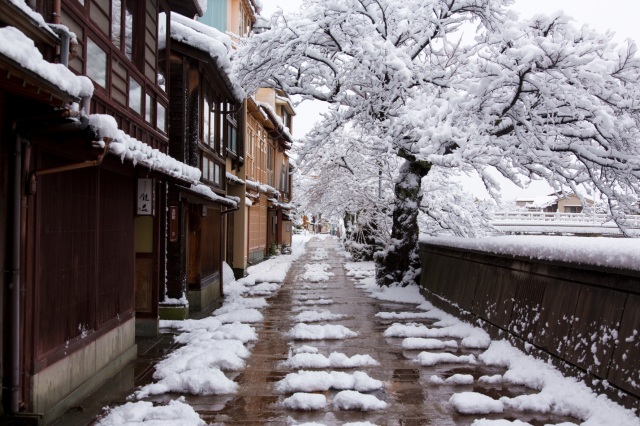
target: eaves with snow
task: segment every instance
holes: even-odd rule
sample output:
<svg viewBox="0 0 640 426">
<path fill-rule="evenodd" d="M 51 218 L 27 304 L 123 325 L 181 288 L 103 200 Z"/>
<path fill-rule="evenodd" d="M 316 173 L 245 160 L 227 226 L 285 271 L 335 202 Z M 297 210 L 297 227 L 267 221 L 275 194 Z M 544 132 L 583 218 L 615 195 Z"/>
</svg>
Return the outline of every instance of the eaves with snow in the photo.
<svg viewBox="0 0 640 426">
<path fill-rule="evenodd" d="M 181 43 L 194 48 L 210 56 L 215 66 L 220 72 L 234 99 L 238 103 L 245 99 L 245 93 L 233 73 L 231 63 L 231 57 L 233 52 L 232 45 L 232 41 L 230 37 L 216 29 L 176 13 L 172 13 L 170 25 L 171 40 Z M 163 20 L 161 14 L 158 44 L 159 51 L 166 48 L 166 31 L 164 27 L 166 20 L 166 14 Z"/>
</svg>

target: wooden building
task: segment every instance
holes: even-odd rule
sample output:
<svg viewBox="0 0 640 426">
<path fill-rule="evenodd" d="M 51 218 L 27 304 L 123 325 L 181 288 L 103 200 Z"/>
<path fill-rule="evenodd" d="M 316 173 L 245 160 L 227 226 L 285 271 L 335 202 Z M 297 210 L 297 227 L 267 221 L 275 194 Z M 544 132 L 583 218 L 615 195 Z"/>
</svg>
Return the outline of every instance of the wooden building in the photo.
<svg viewBox="0 0 640 426">
<path fill-rule="evenodd" d="M 215 29 L 175 13 L 170 21 L 172 41 L 169 54 L 163 56 L 169 58 L 169 83 L 171 88 L 169 118 L 170 153 L 175 158 L 201 170 L 201 185 L 190 187 L 170 185 L 169 192 L 170 229 L 175 228 L 176 232 L 171 233 L 168 244 L 167 286 L 163 306 L 163 318 L 183 318 L 188 310 L 199 311 L 209 306 L 222 296 L 222 267 L 224 244 L 223 215 L 237 210 L 237 201 L 226 197 L 226 176 L 227 158 L 232 163 L 242 156 L 242 135 L 238 130 L 243 91 L 229 77 L 230 64 L 226 55 L 232 42 L 228 37 Z"/>
<path fill-rule="evenodd" d="M 135 333 L 157 333 L 160 290 L 164 288 L 166 203 L 168 184 L 192 187 L 200 175 L 199 171 L 168 156 L 169 143 L 166 113 L 169 105 L 168 61 L 159 63 L 158 30 L 169 31 L 170 27 L 159 22 L 161 16 L 170 17 L 172 10 L 192 16 L 201 13 L 197 1 L 159 0 L 63 0 L 56 2 L 1 0 L 0 5 L 0 162 L 1 227 L 0 238 L 2 269 L 13 273 L 3 274 L 2 349 L 3 406 L 6 413 L 42 416 L 46 422 L 60 415 L 136 356 Z"/>
</svg>

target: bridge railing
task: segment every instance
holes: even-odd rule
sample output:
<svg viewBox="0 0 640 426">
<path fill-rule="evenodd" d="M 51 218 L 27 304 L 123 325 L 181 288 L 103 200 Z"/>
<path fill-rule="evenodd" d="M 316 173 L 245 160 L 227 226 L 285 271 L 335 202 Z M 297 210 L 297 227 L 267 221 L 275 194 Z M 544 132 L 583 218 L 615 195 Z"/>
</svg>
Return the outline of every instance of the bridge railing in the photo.
<svg viewBox="0 0 640 426">
<path fill-rule="evenodd" d="M 585 225 L 604 226 L 617 227 L 609 215 L 603 214 L 570 213 L 550 212 L 514 211 L 508 212 L 498 212 L 494 213 L 493 218 L 494 224 L 506 223 L 513 224 L 517 223 L 544 222 L 550 225 L 554 223 L 560 224 L 573 223 Z M 640 228 L 640 215 L 627 215 L 625 225 L 629 228 Z"/>
</svg>

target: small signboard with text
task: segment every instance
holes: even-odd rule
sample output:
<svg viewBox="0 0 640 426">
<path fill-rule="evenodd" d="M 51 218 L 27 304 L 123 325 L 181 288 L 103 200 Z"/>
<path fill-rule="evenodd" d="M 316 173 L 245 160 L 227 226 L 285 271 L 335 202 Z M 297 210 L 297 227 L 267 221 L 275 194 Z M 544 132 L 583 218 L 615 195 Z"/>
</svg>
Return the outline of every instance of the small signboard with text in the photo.
<svg viewBox="0 0 640 426">
<path fill-rule="evenodd" d="M 137 201 L 137 215 L 144 216 L 151 216 L 155 214 L 154 208 L 155 204 L 154 195 L 155 195 L 154 190 L 153 179 L 147 178 L 138 178 Z"/>
</svg>

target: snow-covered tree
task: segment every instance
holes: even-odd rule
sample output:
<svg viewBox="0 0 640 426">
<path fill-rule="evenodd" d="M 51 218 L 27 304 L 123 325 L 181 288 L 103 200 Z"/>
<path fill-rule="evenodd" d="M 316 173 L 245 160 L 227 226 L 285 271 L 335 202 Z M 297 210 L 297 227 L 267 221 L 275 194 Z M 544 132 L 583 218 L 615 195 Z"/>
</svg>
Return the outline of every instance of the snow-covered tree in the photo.
<svg viewBox="0 0 640 426">
<path fill-rule="evenodd" d="M 306 145 L 301 154 L 306 158 L 302 167 L 304 175 L 296 192 L 305 209 L 323 213 L 323 217 L 344 220 L 347 231 L 347 247 L 362 253 L 359 258 L 371 260 L 376 246 L 387 246 L 391 236 L 390 205 L 393 201 L 393 185 L 399 162 L 397 156 L 380 149 L 384 145 L 377 136 L 368 134 L 366 130 L 350 128 L 335 132 L 332 138 L 324 144 L 321 150 L 315 150 L 312 145 Z"/>
<path fill-rule="evenodd" d="M 287 17 L 277 14 L 272 18 L 272 29 L 249 40 L 239 52 L 238 73 L 249 92 L 264 83 L 283 88 L 286 92 L 325 101 L 334 105 L 321 124 L 309 135 L 307 143 L 319 149 L 347 124 L 361 127 L 378 136 L 384 150 L 404 159 L 395 183 L 391 241 L 378 258 L 378 284 L 407 283 L 417 281 L 420 271 L 417 243 L 418 235 L 418 211 L 423 204 L 422 181 L 434 166 L 478 171 L 490 192 L 496 193 L 498 185 L 486 170 L 493 168 L 518 183 L 521 176 L 541 176 L 557 188 L 591 182 L 606 196 L 614 218 L 624 230 L 624 215 L 638 207 L 631 203 L 640 185 L 638 69 L 635 45 L 615 46 L 608 35 L 600 35 L 586 28 L 575 29 L 560 15 L 520 22 L 505 10 L 510 0 L 306 0 L 301 16 Z M 462 25 L 472 24 L 477 32 L 472 44 L 461 43 Z"/>
</svg>

